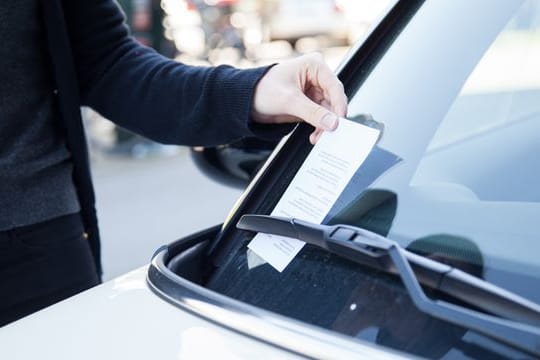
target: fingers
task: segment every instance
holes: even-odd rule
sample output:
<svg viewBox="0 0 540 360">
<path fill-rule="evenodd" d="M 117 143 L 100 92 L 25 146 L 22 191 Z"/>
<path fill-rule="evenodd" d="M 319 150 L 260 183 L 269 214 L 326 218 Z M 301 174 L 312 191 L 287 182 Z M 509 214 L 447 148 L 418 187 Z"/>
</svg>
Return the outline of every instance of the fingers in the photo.
<svg viewBox="0 0 540 360">
<path fill-rule="evenodd" d="M 346 116 L 347 100 L 343 86 L 337 77 L 325 63 L 320 54 L 312 54 L 278 64 L 267 72 L 260 80 L 255 89 L 252 114 L 254 121 L 264 123 L 277 123 L 305 121 L 317 128 L 323 130 L 333 130 L 338 126 L 339 116 Z M 321 132 L 316 132 L 312 137 L 312 142 L 316 142 Z"/>
<path fill-rule="evenodd" d="M 325 97 L 329 101 L 332 106 L 333 111 L 340 116 L 345 116 L 347 107 L 347 98 L 344 91 L 344 87 L 335 74 L 324 64 L 322 64 L 318 72 L 318 86 L 324 91 Z"/>
<path fill-rule="evenodd" d="M 301 93 L 291 100 L 290 109 L 292 115 L 302 119 L 317 128 L 331 131 L 338 127 L 338 117 L 333 113 L 321 105 L 317 104 Z"/>
<path fill-rule="evenodd" d="M 303 82 L 307 87 L 304 94 L 298 95 L 291 103 L 290 109 L 293 115 L 302 119 L 319 129 L 330 130 L 334 130 L 338 124 L 338 116 L 346 116 L 347 100 L 342 84 L 337 77 L 324 62 L 322 57 L 318 54 L 313 54 L 306 60 L 308 64 L 307 71 L 303 74 L 305 78 Z M 310 141 L 315 142 L 321 134 L 317 132 L 310 137 Z"/>
<path fill-rule="evenodd" d="M 315 86 L 311 86 L 305 93 L 308 97 L 309 98 L 316 103 L 321 104 L 324 100 L 325 102 L 324 92 L 320 88 Z"/>
<path fill-rule="evenodd" d="M 347 98 L 345 94 L 343 85 L 337 77 L 323 60 L 322 56 L 319 54 L 314 54 L 310 59 L 312 70 L 307 72 L 306 82 L 309 83 L 322 90 L 325 99 L 327 99 L 332 105 L 332 110 L 340 116 L 345 116 L 347 107 Z"/>
<path fill-rule="evenodd" d="M 311 144 L 315 145 L 319 139 L 323 132 L 323 130 L 319 129 L 317 129 L 311 133 L 309 139 Z"/>
</svg>

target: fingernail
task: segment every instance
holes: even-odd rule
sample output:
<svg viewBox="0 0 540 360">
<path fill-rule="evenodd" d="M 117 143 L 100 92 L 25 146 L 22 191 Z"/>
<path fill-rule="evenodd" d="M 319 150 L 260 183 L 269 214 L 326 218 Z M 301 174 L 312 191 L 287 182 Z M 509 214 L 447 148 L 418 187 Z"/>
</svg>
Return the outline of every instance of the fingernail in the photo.
<svg viewBox="0 0 540 360">
<path fill-rule="evenodd" d="M 338 120 L 337 116 L 333 114 L 328 113 L 324 115 L 322 119 L 322 123 L 323 127 L 327 130 L 332 130 L 336 128 L 338 121 Z"/>
</svg>

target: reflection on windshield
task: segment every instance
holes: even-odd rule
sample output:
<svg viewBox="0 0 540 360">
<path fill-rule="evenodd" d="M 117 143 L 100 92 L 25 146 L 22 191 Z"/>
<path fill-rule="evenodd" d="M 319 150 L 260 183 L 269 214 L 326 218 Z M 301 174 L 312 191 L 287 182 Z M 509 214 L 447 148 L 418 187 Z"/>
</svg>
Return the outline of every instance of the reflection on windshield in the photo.
<svg viewBox="0 0 540 360">
<path fill-rule="evenodd" d="M 366 159 L 357 170 L 322 222 L 324 224 L 331 222 L 335 224 L 340 222 L 355 225 L 354 219 L 360 217 L 362 213 L 370 204 L 366 202 L 367 198 L 363 195 L 363 190 L 369 187 L 374 181 L 391 168 L 400 162 L 401 160 L 398 156 L 377 146 L 375 146 Z"/>
<path fill-rule="evenodd" d="M 332 329 L 356 337 L 374 341 L 378 344 L 387 346 L 428 358 L 440 358 L 461 342 L 468 330 L 431 317 L 419 311 L 408 296 L 403 292 L 402 288 L 389 279 L 378 282 L 368 275 L 360 279 L 345 305 L 332 325 Z M 483 258 L 478 247 L 468 239 L 449 235 L 441 234 L 418 239 L 412 242 L 407 249 L 432 259 L 442 262 L 478 277 L 482 277 L 483 269 Z M 434 294 L 426 289 L 428 296 Z M 479 352 L 485 356 L 491 353 Z M 457 300 L 445 299 L 455 303 Z M 443 295 L 437 298 L 444 299 Z"/>
<path fill-rule="evenodd" d="M 395 193 L 391 191 L 379 189 L 371 189 L 363 192 L 348 206 L 344 210 L 337 212 L 335 216 L 329 218 L 328 225 L 341 224 L 346 224 L 359 227 L 376 233 L 383 236 L 387 235 L 391 227 L 396 214 L 397 206 L 397 197 Z"/>
<path fill-rule="evenodd" d="M 540 78 L 537 65 L 540 58 L 540 0 L 524 0 L 497 4 L 480 24 L 466 16 L 447 12 L 448 17 L 462 18 L 460 27 L 444 25 L 445 19 L 426 16 L 419 21 L 417 33 L 398 41 L 350 101 L 349 113 L 372 112 L 377 120 L 385 123 L 385 135 L 378 146 L 390 151 L 404 160 L 369 186 L 370 190 L 383 189 L 395 192 L 398 198 L 396 213 L 387 236 L 405 246 L 420 238 L 442 233 L 469 239 L 481 250 L 486 261 L 484 272 L 487 280 L 540 303 L 538 254 L 540 250 L 536 225 L 540 208 L 540 168 L 537 164 L 540 151 Z M 337 216 L 340 221 L 356 225 L 354 217 Z M 474 26 L 475 37 L 468 37 L 467 26 Z M 426 3 L 423 8 L 426 13 L 438 5 Z M 440 57 L 432 57 L 433 49 L 442 52 Z M 430 27 L 430 32 L 420 32 L 420 26 Z M 478 11 L 471 2 L 470 11 Z M 354 194 L 347 198 L 354 204 Z"/>
</svg>

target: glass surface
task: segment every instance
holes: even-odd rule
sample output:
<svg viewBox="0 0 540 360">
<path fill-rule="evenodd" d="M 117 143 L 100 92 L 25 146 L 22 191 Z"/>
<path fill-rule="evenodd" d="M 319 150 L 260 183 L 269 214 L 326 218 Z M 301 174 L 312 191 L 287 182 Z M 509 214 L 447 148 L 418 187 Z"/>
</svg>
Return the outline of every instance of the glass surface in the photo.
<svg viewBox="0 0 540 360">
<path fill-rule="evenodd" d="M 370 113 L 385 126 L 381 140 L 344 191 L 324 221 L 329 224 L 344 223 L 362 227 L 393 239 L 408 249 L 450 264 L 540 304 L 539 265 L 540 242 L 536 224 L 540 214 L 540 80 L 540 4 L 539 0 L 495 2 L 488 1 L 448 0 L 425 3 L 363 84 L 350 99 L 349 115 L 352 120 L 361 113 Z M 307 245 L 281 274 L 245 247 L 253 235 L 238 233 L 238 246 L 228 262 L 210 284 L 211 288 L 242 301 L 361 339 L 430 358 L 513 358 L 526 356 L 474 333 L 427 316 L 416 309 L 397 278 L 352 263 Z"/>
</svg>

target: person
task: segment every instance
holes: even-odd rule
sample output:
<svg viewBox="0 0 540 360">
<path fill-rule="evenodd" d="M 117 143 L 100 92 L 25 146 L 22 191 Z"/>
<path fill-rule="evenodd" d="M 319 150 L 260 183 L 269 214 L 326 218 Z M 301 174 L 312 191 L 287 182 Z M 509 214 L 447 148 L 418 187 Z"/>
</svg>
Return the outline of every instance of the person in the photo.
<svg viewBox="0 0 540 360">
<path fill-rule="evenodd" d="M 172 61 L 137 43 L 130 36 L 121 11 L 113 0 L 78 1 L 74 0 L 20 0 L 0 2 L 0 60 L 2 75 L 0 88 L 0 326 L 100 283 L 99 239 L 87 150 L 80 115 L 80 105 L 89 106 L 121 126 L 161 143 L 205 146 L 226 143 L 249 135 L 271 139 L 283 136 L 291 129 L 291 123 L 303 120 L 315 126 L 309 140 L 316 142 L 322 131 L 336 129 L 339 116 L 345 115 L 346 101 L 342 85 L 318 55 L 303 56 L 272 66 L 241 70 L 226 66 L 210 67 L 194 67 Z"/>
</svg>

